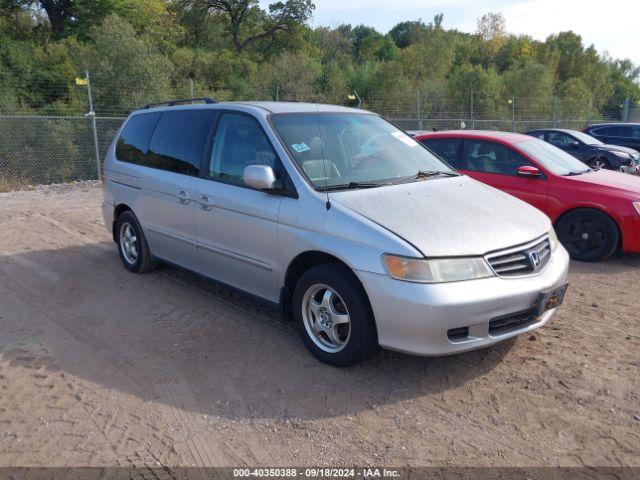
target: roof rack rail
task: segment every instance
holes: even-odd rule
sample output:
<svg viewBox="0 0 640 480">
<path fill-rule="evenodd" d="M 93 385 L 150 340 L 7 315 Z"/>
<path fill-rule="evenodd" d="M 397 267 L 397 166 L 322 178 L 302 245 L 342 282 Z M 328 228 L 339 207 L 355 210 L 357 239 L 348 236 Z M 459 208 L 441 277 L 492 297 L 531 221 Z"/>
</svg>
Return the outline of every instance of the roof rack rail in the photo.
<svg viewBox="0 0 640 480">
<path fill-rule="evenodd" d="M 178 99 L 155 103 L 151 103 L 144 106 L 143 109 L 147 109 L 160 106 L 173 106 L 198 102 L 202 102 L 206 104 L 212 104 L 219 103 L 215 99 L 208 97 L 202 97 L 198 98 Z"/>
</svg>

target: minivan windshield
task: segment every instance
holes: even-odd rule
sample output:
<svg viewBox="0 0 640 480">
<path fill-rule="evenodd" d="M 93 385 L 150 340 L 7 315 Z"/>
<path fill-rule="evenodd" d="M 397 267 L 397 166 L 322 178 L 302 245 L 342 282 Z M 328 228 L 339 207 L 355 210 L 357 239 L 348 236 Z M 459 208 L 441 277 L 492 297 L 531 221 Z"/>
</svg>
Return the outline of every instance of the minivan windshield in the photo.
<svg viewBox="0 0 640 480">
<path fill-rule="evenodd" d="M 532 139 L 517 143 L 516 146 L 529 155 L 546 169 L 557 176 L 574 175 L 586 173 L 592 170 L 588 166 L 564 151 L 543 141 L 534 138 Z"/>
<path fill-rule="evenodd" d="M 411 137 L 377 115 L 365 113 L 312 112 L 277 114 L 272 115 L 272 123 L 291 157 L 316 189 L 364 188 L 441 176 L 457 175 L 458 174 Z"/>
</svg>

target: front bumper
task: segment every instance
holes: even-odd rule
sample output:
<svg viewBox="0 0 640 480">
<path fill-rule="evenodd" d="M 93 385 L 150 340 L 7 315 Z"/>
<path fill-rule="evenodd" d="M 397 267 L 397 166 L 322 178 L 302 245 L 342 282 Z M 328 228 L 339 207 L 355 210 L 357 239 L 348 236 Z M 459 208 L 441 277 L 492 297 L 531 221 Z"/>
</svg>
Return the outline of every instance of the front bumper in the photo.
<svg viewBox="0 0 640 480">
<path fill-rule="evenodd" d="M 490 332 L 490 321 L 532 309 L 541 292 L 560 286 L 565 282 L 568 271 L 569 257 L 563 246 L 558 246 L 545 269 L 540 274 L 518 278 L 506 278 L 494 277 L 470 281 L 434 284 L 420 284 L 395 280 L 386 275 L 360 271 L 358 274 L 368 294 L 376 320 L 379 343 L 382 347 L 416 355 L 433 356 L 453 354 L 485 347 L 544 325 L 554 313 L 555 309 L 547 311 L 533 322 L 525 322 L 519 327 Z M 468 335 L 464 338 L 450 338 L 451 330 L 468 328 Z"/>
</svg>

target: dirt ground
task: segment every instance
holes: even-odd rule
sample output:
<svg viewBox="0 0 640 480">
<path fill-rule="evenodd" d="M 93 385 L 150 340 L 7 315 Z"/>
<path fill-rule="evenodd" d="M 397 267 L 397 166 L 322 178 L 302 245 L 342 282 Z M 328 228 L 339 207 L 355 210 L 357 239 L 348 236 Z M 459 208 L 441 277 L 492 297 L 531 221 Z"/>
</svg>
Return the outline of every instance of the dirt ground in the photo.
<svg viewBox="0 0 640 480">
<path fill-rule="evenodd" d="M 168 266 L 147 275 L 132 275 L 122 267 L 99 212 L 101 192 L 95 184 L 79 184 L 0 194 L 0 466 L 175 466 L 387 465 L 490 466 L 640 466 L 640 322 L 639 318 L 640 256 L 619 256 L 599 265 L 572 263 L 566 304 L 551 322 L 536 332 L 485 350 L 444 358 L 418 358 L 383 351 L 371 360 L 346 370 L 322 365 L 305 351 L 292 325 L 279 319 L 277 313 L 243 296 Z"/>
</svg>

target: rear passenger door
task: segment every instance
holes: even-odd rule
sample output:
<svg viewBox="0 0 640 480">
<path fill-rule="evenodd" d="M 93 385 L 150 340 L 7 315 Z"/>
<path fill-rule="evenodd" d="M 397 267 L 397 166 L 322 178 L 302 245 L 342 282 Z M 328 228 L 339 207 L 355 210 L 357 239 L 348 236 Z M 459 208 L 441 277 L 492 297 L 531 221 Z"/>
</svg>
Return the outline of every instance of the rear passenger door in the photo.
<svg viewBox="0 0 640 480">
<path fill-rule="evenodd" d="M 463 143 L 463 149 L 461 158 L 462 170 L 471 177 L 514 196 L 526 202 L 543 211 L 547 210 L 548 183 L 545 177 L 533 178 L 525 178 L 517 175 L 517 169 L 521 166 L 532 166 L 539 168 L 519 153 L 504 145 L 489 141 L 478 139 L 465 139 Z"/>
<path fill-rule="evenodd" d="M 282 267 L 276 263 L 277 221 L 280 202 L 294 200 L 256 190 L 245 185 L 243 178 L 244 169 L 250 165 L 267 165 L 273 168 L 277 177 L 282 179 L 285 173 L 266 134 L 257 120 L 253 116 L 242 112 L 226 111 L 221 113 L 214 136 L 212 149 L 203 174 L 197 185 L 195 217 L 200 259 L 203 273 L 207 276 L 274 302 L 279 300 Z"/>
<path fill-rule="evenodd" d="M 203 158 L 212 130 L 212 126 L 216 111 L 211 109 L 177 109 L 164 111 L 159 119 L 149 145 L 146 164 L 146 171 L 142 181 L 142 193 L 139 216 L 151 250 L 156 257 L 200 273 L 200 265 L 197 252 L 195 226 L 196 185 Z"/>
</svg>

